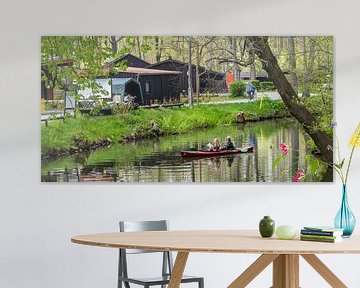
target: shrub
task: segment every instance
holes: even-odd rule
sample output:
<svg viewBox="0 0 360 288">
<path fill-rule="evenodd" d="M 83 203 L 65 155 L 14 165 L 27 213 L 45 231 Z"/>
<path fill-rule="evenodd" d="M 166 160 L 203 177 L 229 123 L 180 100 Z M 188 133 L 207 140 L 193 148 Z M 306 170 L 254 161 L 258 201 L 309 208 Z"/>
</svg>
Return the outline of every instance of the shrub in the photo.
<svg viewBox="0 0 360 288">
<path fill-rule="evenodd" d="M 260 89 L 263 91 L 271 91 L 275 90 L 275 87 L 273 82 L 271 81 L 263 81 L 265 82 L 260 82 Z"/>
<path fill-rule="evenodd" d="M 242 81 L 238 80 L 239 81 L 232 82 L 230 85 L 230 92 L 233 97 L 238 97 L 243 96 L 244 92 L 245 94 L 246 87 L 246 83 Z"/>
</svg>

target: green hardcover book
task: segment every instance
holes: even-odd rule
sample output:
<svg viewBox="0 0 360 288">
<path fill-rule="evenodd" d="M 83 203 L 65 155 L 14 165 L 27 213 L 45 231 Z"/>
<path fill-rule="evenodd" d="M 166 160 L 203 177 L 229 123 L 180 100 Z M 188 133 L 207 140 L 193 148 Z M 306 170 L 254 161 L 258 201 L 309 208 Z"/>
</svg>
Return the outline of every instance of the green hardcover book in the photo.
<svg viewBox="0 0 360 288">
<path fill-rule="evenodd" d="M 305 237 L 300 236 L 301 241 L 311 241 L 316 242 L 333 243 L 337 243 L 342 241 L 342 237 L 341 237 L 334 239 L 321 238 Z"/>
<path fill-rule="evenodd" d="M 312 235 L 304 234 L 300 234 L 301 237 L 306 238 L 322 239 L 336 239 L 341 238 L 342 240 L 342 237 L 340 236 L 334 236 L 318 235 Z"/>
</svg>

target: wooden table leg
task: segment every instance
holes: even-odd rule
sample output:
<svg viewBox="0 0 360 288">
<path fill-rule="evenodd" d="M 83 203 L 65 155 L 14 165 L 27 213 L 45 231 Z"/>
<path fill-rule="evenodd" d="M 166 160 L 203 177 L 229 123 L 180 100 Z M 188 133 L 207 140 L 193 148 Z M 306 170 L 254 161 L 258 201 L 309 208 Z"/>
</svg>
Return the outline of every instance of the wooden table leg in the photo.
<svg viewBox="0 0 360 288">
<path fill-rule="evenodd" d="M 189 253 L 190 252 L 178 252 L 176 258 L 173 269 L 168 287 L 169 288 L 179 288 L 180 286 L 181 281 L 185 268 Z"/>
<path fill-rule="evenodd" d="M 278 258 L 274 260 L 273 265 L 273 284 L 272 288 L 299 288 L 299 255 L 287 254 L 281 254 Z"/>
<path fill-rule="evenodd" d="M 347 286 L 329 269 L 316 255 L 312 254 L 302 254 L 301 256 L 316 270 L 331 287 L 340 288 L 347 288 Z"/>
<path fill-rule="evenodd" d="M 245 287 L 258 275 L 270 264 L 280 255 L 277 254 L 264 254 L 261 256 L 253 263 L 235 280 L 227 287 L 229 288 L 243 288 Z"/>
</svg>

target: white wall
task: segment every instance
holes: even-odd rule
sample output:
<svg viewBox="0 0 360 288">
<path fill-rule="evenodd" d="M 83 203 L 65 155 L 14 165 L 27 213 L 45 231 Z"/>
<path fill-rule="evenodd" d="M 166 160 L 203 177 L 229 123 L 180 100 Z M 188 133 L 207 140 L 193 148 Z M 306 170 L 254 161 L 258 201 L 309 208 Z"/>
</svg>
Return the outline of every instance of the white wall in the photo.
<svg viewBox="0 0 360 288">
<path fill-rule="evenodd" d="M 0 115 L 1 131 L 0 154 L 0 287 L 17 288 L 75 288 L 116 287 L 116 250 L 86 247 L 70 244 L 70 236 L 78 234 L 117 230 L 117 221 L 121 219 L 170 219 L 172 229 L 193 229 L 256 228 L 262 215 L 272 215 L 278 224 L 291 224 L 297 226 L 310 223 L 331 224 L 340 203 L 340 184 L 286 185 L 223 184 L 203 185 L 65 185 L 40 184 L 40 125 L 39 121 L 40 67 L 40 35 L 115 34 L 168 35 L 201 34 L 223 35 L 334 35 L 336 43 L 336 117 L 339 124 L 337 130 L 341 143 L 345 149 L 349 137 L 359 119 L 360 92 L 358 88 L 360 79 L 359 1 L 338 1 L 319 0 L 295 1 L 214 1 L 172 1 L 164 0 L 142 1 L 51 1 L 47 0 L 23 1 L 14 0 L 1 3 L 0 18 L 0 87 Z M 207 288 L 225 287 L 254 259 L 256 255 L 212 255 L 198 253 L 190 256 L 186 273 L 204 275 Z M 360 255 L 321 256 L 350 287 L 360 287 L 360 277 L 356 273 Z M 349 187 L 351 206 L 360 219 L 360 186 L 358 177 L 360 170 L 360 151 L 356 153 Z M 301 268 L 301 287 L 329 287 L 302 261 Z M 268 268 L 250 287 L 269 287 L 271 273 Z M 146 271 L 145 263 L 135 260 L 138 270 Z"/>
</svg>

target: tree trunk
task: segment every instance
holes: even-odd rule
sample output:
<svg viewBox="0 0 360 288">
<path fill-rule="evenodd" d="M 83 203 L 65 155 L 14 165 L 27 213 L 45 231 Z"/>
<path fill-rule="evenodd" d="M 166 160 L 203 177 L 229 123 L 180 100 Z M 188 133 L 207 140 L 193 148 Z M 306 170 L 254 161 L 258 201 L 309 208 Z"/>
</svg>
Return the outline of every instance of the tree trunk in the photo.
<svg viewBox="0 0 360 288">
<path fill-rule="evenodd" d="M 110 36 L 110 43 L 112 51 L 112 54 L 113 56 L 117 54 L 118 50 L 117 42 L 118 42 L 116 38 L 116 36 Z"/>
<path fill-rule="evenodd" d="M 199 104 L 200 92 L 200 77 L 199 75 L 200 59 L 199 44 L 197 44 L 196 49 L 196 94 L 197 104 Z"/>
<path fill-rule="evenodd" d="M 314 116 L 304 107 L 298 104 L 298 97 L 294 89 L 286 78 L 270 48 L 267 41 L 267 37 L 255 37 L 248 37 L 251 42 L 253 42 L 255 52 L 262 61 L 263 69 L 266 70 L 270 77 L 273 81 L 285 105 L 289 111 L 298 121 L 313 140 L 315 144 L 318 148 L 321 154 L 321 158 L 328 163 L 332 163 L 333 159 L 333 154 L 332 150 L 328 148 L 333 146 L 332 141 L 329 136 L 318 128 L 318 123 Z"/>
<path fill-rule="evenodd" d="M 136 37 L 136 42 L 138 51 L 138 55 L 140 59 L 142 59 L 141 48 L 141 41 L 139 36 Z"/>
<path fill-rule="evenodd" d="M 308 97 L 310 96 L 310 92 L 311 78 L 312 76 L 315 57 L 315 40 L 313 37 L 309 37 L 310 38 L 309 44 L 305 42 L 308 37 L 304 37 L 303 38 L 303 43 L 304 63 L 304 84 L 303 95 L 304 97 Z M 308 45 L 309 47 L 309 52 L 308 49 Z"/>
<path fill-rule="evenodd" d="M 295 38 L 294 36 L 290 36 L 289 38 L 288 36 L 288 51 L 289 71 L 289 80 L 293 88 L 296 93 L 298 92 L 298 81 L 296 71 L 296 63 L 295 44 Z"/>
<path fill-rule="evenodd" d="M 188 98 L 189 106 L 192 107 L 193 105 L 193 96 L 192 79 L 192 38 L 190 35 L 189 40 L 189 48 L 188 71 Z"/>
<path fill-rule="evenodd" d="M 255 54 L 252 43 L 250 43 L 252 42 L 248 43 L 249 57 L 251 62 L 250 67 L 250 74 L 249 76 L 250 80 L 256 80 L 256 75 L 255 58 Z"/>
<path fill-rule="evenodd" d="M 156 62 L 160 62 L 161 60 L 162 48 L 163 40 L 158 36 L 156 36 L 155 39 L 156 56 Z"/>
<path fill-rule="evenodd" d="M 228 39 L 230 48 L 232 55 L 232 57 L 234 60 L 232 68 L 232 71 L 234 76 L 234 80 L 239 80 L 240 78 L 240 70 L 238 64 L 235 64 L 235 62 L 237 59 L 237 38 L 234 36 L 228 36 Z"/>
</svg>

